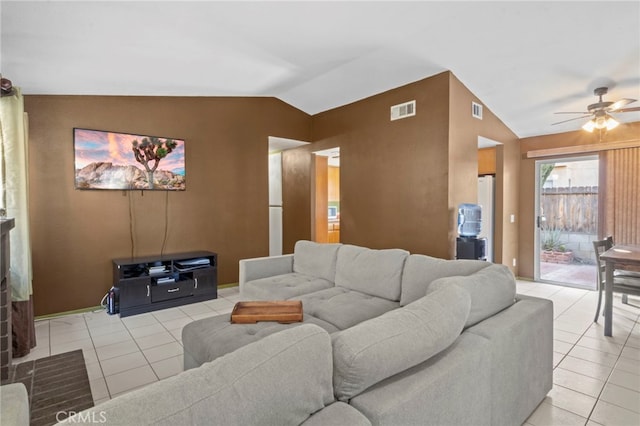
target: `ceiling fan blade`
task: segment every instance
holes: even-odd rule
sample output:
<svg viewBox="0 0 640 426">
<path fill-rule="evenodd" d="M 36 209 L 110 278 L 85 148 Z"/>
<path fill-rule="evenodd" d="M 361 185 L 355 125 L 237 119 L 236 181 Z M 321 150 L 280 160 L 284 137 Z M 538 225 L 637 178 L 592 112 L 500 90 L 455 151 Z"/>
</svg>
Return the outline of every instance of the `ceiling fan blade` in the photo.
<svg viewBox="0 0 640 426">
<path fill-rule="evenodd" d="M 615 113 L 629 112 L 640 111 L 640 107 L 634 107 L 630 108 L 626 108 L 620 109 L 613 111 L 610 112 Z"/>
<path fill-rule="evenodd" d="M 573 112 L 554 112 L 554 114 L 591 114 L 590 112 L 586 111 L 582 111 L 578 112 L 577 111 Z"/>
<path fill-rule="evenodd" d="M 577 117 L 562 121 L 554 123 L 553 123 L 550 125 L 555 125 L 564 123 L 575 120 L 587 118 L 593 116 L 590 114 L 586 115 L 580 117 Z"/>
<path fill-rule="evenodd" d="M 608 111 L 613 112 L 618 110 L 624 106 L 636 101 L 635 99 L 630 99 L 627 98 L 616 101 L 613 104 L 606 108 L 607 110 Z"/>
</svg>

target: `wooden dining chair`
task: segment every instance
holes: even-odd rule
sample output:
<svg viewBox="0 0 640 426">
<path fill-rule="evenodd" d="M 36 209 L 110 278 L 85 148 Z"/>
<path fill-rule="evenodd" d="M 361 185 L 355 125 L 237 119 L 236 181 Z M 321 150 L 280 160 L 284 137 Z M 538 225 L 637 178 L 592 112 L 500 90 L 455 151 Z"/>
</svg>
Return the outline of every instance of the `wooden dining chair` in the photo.
<svg viewBox="0 0 640 426">
<path fill-rule="evenodd" d="M 640 296 L 640 273 L 632 271 L 618 270 L 614 270 L 613 292 L 622 293 L 622 303 L 628 304 L 628 294 Z M 605 282 L 606 278 L 605 269 L 605 262 L 600 259 L 600 255 L 609 249 L 613 247 L 613 238 L 610 236 L 602 240 L 593 241 L 596 259 L 597 272 L 598 302 L 594 322 L 597 322 L 600 312 L 602 300 L 602 294 L 605 288 Z"/>
</svg>

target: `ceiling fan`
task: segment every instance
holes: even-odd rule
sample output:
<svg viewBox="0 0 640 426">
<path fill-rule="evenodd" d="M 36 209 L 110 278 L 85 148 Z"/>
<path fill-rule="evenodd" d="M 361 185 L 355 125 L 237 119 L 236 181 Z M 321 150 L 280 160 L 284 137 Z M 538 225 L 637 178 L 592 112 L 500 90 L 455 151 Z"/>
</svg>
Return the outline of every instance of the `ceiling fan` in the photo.
<svg viewBox="0 0 640 426">
<path fill-rule="evenodd" d="M 581 127 L 585 130 L 591 132 L 595 129 L 601 130 L 603 129 L 610 130 L 618 126 L 619 122 L 612 117 L 609 113 L 619 113 L 636 111 L 640 111 L 640 107 L 624 108 L 623 107 L 637 100 L 625 98 L 615 102 L 609 101 L 603 101 L 602 97 L 608 92 L 608 87 L 599 87 L 594 90 L 594 95 L 599 97 L 598 102 L 588 105 L 586 112 L 556 112 L 556 114 L 583 114 L 579 117 L 573 118 L 554 123 L 552 125 L 560 124 L 570 121 L 591 117 L 591 119 Z"/>
</svg>

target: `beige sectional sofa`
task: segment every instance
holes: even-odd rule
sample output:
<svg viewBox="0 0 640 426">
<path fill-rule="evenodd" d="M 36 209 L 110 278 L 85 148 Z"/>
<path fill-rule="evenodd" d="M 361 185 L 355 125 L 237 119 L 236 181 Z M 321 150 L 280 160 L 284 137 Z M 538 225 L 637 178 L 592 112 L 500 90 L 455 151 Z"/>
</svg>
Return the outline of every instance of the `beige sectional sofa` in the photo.
<svg viewBox="0 0 640 426">
<path fill-rule="evenodd" d="M 347 424 L 406 425 L 521 425 L 552 387 L 552 304 L 549 300 L 516 295 L 514 275 L 504 266 L 478 261 L 437 259 L 396 249 L 376 250 L 345 244 L 320 244 L 299 240 L 292 255 L 244 260 L 240 262 L 240 293 L 243 300 L 302 299 L 304 322 L 291 324 L 264 322 L 253 324 L 231 324 L 228 315 L 207 318 L 188 324 L 183 330 L 185 373 L 104 403 L 92 410 L 106 410 L 116 424 L 147 424 L 338 425 Z"/>
</svg>

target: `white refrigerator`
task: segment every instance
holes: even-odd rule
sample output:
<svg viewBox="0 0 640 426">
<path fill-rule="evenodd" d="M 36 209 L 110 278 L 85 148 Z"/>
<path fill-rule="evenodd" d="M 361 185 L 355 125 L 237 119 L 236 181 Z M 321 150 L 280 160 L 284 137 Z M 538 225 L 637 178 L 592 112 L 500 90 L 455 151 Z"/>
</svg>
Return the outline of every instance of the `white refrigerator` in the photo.
<svg viewBox="0 0 640 426">
<path fill-rule="evenodd" d="M 269 175 L 269 256 L 281 255 L 283 250 L 282 243 L 283 239 L 282 234 L 282 157 L 281 153 L 275 153 L 269 155 L 268 171 Z"/>
<path fill-rule="evenodd" d="M 478 238 L 486 238 L 486 253 L 487 261 L 494 262 L 494 239 L 495 193 L 495 177 L 486 175 L 478 178 L 478 204 L 482 207 L 481 216 L 481 231 Z"/>
</svg>

